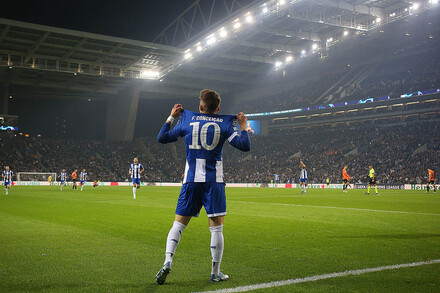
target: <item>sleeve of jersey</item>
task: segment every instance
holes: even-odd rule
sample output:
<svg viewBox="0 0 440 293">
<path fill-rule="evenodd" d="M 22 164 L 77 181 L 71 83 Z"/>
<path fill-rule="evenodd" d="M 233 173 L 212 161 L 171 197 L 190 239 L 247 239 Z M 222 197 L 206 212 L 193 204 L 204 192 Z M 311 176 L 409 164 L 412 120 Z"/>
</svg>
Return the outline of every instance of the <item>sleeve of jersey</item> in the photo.
<svg viewBox="0 0 440 293">
<path fill-rule="evenodd" d="M 158 135 L 157 140 L 160 143 L 164 144 L 174 142 L 178 140 L 176 139 L 180 136 L 181 130 L 181 129 L 180 125 L 183 118 L 182 116 L 181 119 L 173 130 L 170 130 L 171 126 L 171 124 L 166 122 L 165 123 L 162 127 Z"/>
<path fill-rule="evenodd" d="M 234 147 L 242 151 L 246 152 L 250 151 L 250 147 L 251 147 L 250 143 L 250 139 L 248 134 L 246 130 L 242 130 L 244 131 L 241 131 L 241 137 L 235 130 L 228 138 L 229 143 Z"/>
</svg>

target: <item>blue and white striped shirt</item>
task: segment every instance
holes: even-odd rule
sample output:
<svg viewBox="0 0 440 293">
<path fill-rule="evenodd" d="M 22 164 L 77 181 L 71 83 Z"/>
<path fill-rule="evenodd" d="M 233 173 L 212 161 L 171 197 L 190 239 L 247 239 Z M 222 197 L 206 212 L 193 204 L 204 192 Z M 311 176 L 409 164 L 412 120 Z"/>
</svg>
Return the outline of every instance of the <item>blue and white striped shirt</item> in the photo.
<svg viewBox="0 0 440 293">
<path fill-rule="evenodd" d="M 132 163 L 130 166 L 131 176 L 131 178 L 138 179 L 140 179 L 140 173 L 144 168 L 141 163 L 136 164 Z"/>
<path fill-rule="evenodd" d="M 88 172 L 81 172 L 80 175 L 80 180 L 82 181 L 86 181 L 88 176 L 87 173 Z"/>
<path fill-rule="evenodd" d="M 209 182 L 224 183 L 222 153 L 223 145 L 226 140 L 234 147 L 242 151 L 250 151 L 250 140 L 247 131 L 243 130 L 240 135 L 237 130 L 236 123 L 236 116 L 230 115 L 221 115 L 197 113 L 185 110 L 181 114 L 179 122 L 172 131 L 170 130 L 171 124 L 165 123 L 158 136 L 158 142 L 163 143 L 168 143 L 176 141 L 178 137 L 184 137 L 186 146 L 186 163 L 183 183 L 196 182 L 200 183 Z"/>
<path fill-rule="evenodd" d="M 300 175 L 300 179 L 307 179 L 307 171 L 304 167 L 303 169 L 302 167 Z"/>
<path fill-rule="evenodd" d="M 7 181 L 11 181 L 13 173 L 14 172 L 10 170 L 8 171 L 4 170 L 3 172 L 4 180 Z"/>
<path fill-rule="evenodd" d="M 65 181 L 67 177 L 67 172 L 61 172 L 60 175 L 60 179 L 61 181 Z"/>
</svg>

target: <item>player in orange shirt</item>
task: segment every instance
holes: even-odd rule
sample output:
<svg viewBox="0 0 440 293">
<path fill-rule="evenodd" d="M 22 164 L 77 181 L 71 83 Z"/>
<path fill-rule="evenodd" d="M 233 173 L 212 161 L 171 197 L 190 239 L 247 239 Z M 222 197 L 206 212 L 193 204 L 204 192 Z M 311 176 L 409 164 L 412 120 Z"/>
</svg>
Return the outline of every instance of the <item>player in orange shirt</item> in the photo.
<svg viewBox="0 0 440 293">
<path fill-rule="evenodd" d="M 434 171 L 430 169 L 428 169 L 428 176 L 427 189 L 426 193 L 428 193 L 430 189 L 430 183 L 432 186 L 435 194 L 436 192 L 435 179 L 434 175 Z"/>
<path fill-rule="evenodd" d="M 72 173 L 71 177 L 72 175 L 72 180 L 73 184 L 72 189 L 75 190 L 77 189 L 77 183 L 76 185 L 77 175 L 77 169 L 74 169 L 76 170 Z"/>
<path fill-rule="evenodd" d="M 343 192 L 347 192 L 346 190 L 350 184 L 350 177 L 347 172 L 347 167 L 349 166 L 345 165 L 342 171 L 343 181 Z"/>
</svg>

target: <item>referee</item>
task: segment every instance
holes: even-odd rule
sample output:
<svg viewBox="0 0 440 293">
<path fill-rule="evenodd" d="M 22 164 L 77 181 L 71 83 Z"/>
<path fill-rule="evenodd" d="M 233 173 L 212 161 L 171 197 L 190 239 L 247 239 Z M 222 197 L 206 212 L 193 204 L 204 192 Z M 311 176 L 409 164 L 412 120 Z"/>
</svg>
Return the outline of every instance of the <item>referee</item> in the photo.
<svg viewBox="0 0 440 293">
<path fill-rule="evenodd" d="M 369 195 L 371 187 L 371 185 L 374 185 L 375 190 L 375 194 L 378 195 L 378 192 L 376 182 L 375 172 L 372 165 L 370 165 L 369 168 L 370 169 L 369 174 L 369 180 L 368 187 L 366 195 Z"/>
</svg>

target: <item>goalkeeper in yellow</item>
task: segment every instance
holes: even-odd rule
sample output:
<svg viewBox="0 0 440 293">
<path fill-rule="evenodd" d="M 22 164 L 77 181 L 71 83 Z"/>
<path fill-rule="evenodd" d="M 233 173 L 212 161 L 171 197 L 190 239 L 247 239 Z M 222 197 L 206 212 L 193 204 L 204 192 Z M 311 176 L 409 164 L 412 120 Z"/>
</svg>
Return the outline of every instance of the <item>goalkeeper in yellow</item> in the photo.
<svg viewBox="0 0 440 293">
<path fill-rule="evenodd" d="M 378 195 L 378 192 L 376 182 L 375 172 L 371 164 L 369 167 L 369 169 L 370 169 L 368 177 L 369 177 L 369 180 L 367 192 L 364 194 L 369 195 L 371 187 L 371 185 L 374 185 L 375 190 L 375 194 Z"/>
</svg>

